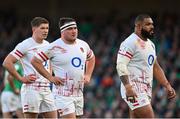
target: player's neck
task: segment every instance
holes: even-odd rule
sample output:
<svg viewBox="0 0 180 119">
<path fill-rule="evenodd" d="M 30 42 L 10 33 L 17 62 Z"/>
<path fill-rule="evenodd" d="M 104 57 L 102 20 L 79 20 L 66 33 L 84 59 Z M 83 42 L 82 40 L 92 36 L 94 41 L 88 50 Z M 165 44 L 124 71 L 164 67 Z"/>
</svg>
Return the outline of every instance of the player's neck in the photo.
<svg viewBox="0 0 180 119">
<path fill-rule="evenodd" d="M 145 38 L 140 34 L 142 33 L 135 32 L 136 35 L 144 41 L 147 41 L 147 38 Z"/>
<path fill-rule="evenodd" d="M 61 38 L 65 44 L 72 45 L 76 43 L 76 40 L 73 41 L 72 39 L 72 41 L 70 40 L 65 39 L 61 37 Z"/>
<path fill-rule="evenodd" d="M 32 37 L 35 41 L 35 42 L 40 43 L 44 42 L 42 41 L 44 40 L 37 37 L 34 35 Z"/>
</svg>

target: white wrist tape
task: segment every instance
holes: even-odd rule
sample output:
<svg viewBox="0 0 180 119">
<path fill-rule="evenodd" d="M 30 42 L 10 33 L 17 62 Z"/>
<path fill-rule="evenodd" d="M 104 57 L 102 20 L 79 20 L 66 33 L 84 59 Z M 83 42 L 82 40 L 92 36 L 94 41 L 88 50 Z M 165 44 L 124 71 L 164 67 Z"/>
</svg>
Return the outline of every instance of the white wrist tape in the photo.
<svg viewBox="0 0 180 119">
<path fill-rule="evenodd" d="M 129 70 L 128 72 L 127 66 L 130 60 L 130 59 L 123 56 L 119 57 L 118 56 L 117 64 L 116 68 L 119 75 L 120 76 L 125 75 L 129 75 Z"/>
</svg>

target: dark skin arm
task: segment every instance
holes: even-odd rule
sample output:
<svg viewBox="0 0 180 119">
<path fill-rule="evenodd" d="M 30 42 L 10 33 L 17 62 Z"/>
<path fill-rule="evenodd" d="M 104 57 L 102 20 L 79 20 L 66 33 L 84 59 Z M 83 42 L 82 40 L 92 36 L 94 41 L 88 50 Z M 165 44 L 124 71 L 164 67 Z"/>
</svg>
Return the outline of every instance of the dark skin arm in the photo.
<svg viewBox="0 0 180 119">
<path fill-rule="evenodd" d="M 94 69 L 95 63 L 95 56 L 94 56 L 88 61 L 86 61 L 86 69 L 84 79 L 84 83 L 87 84 L 90 82 L 91 76 Z"/>
<path fill-rule="evenodd" d="M 126 92 L 127 101 L 131 101 L 129 102 L 134 103 L 136 99 L 137 95 L 132 88 L 132 87 L 129 82 L 128 75 L 122 75 L 124 76 L 120 76 L 120 78 L 125 87 L 126 91 Z"/>
<path fill-rule="evenodd" d="M 156 61 L 153 68 L 153 72 L 155 77 L 162 86 L 165 87 L 166 91 L 167 91 L 168 99 L 172 99 L 175 98 L 176 94 L 175 90 L 174 90 L 168 81 L 164 73 L 164 72 L 160 66 L 158 62 L 159 61 Z"/>
</svg>

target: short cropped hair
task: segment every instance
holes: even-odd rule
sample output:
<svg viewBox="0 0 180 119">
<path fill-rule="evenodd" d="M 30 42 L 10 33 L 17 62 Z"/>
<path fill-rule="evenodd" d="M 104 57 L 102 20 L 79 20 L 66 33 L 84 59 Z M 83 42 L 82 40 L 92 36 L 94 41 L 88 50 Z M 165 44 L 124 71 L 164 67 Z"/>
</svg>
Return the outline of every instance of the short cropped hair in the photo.
<svg viewBox="0 0 180 119">
<path fill-rule="evenodd" d="M 49 21 L 46 19 L 42 17 L 36 17 L 32 19 L 31 23 L 31 27 L 37 27 L 44 23 L 45 24 L 49 24 Z"/>
<path fill-rule="evenodd" d="M 61 19 L 60 17 L 59 24 L 59 28 L 65 24 L 71 22 L 76 22 L 75 19 L 67 17 L 62 17 Z"/>
<path fill-rule="evenodd" d="M 137 16 L 135 20 L 135 24 L 137 24 L 139 22 L 143 22 L 145 18 L 152 18 L 147 14 L 141 14 Z"/>
</svg>

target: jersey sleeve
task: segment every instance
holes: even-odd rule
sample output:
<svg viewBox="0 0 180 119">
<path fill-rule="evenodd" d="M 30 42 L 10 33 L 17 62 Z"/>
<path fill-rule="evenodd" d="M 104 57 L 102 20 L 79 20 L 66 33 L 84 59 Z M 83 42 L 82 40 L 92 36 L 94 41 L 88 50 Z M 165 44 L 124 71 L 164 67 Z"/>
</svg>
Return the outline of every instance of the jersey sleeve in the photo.
<svg viewBox="0 0 180 119">
<path fill-rule="evenodd" d="M 118 53 L 117 58 L 117 66 L 116 66 L 118 74 L 120 75 L 118 76 L 127 75 L 129 74 L 128 68 L 127 70 L 127 66 L 129 62 L 133 56 L 135 51 L 135 44 L 134 44 L 131 42 L 128 43 L 125 39 L 125 41 L 121 43 Z"/>
<path fill-rule="evenodd" d="M 21 60 L 19 59 L 23 58 L 27 51 L 27 44 L 24 42 L 22 42 L 18 44 L 12 52 L 11 50 L 11 53 L 9 54 L 12 54 L 17 60 Z"/>
<path fill-rule="evenodd" d="M 87 54 L 87 60 L 86 58 L 87 61 L 91 59 L 94 55 L 94 53 L 92 49 L 91 50 L 89 46 L 86 42 Z"/>
<path fill-rule="evenodd" d="M 124 57 L 129 59 L 130 60 L 132 58 L 135 51 L 135 43 L 131 42 L 126 41 L 122 42 L 122 44 L 120 46 L 118 53 L 118 58 Z"/>
</svg>

